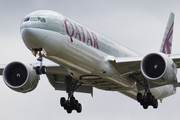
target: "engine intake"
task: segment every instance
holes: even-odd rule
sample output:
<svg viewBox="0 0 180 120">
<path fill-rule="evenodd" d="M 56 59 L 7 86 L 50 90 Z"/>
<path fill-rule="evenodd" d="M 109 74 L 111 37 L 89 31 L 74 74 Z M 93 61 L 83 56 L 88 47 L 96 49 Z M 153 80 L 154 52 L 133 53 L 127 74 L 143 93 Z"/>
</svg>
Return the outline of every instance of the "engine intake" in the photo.
<svg viewBox="0 0 180 120">
<path fill-rule="evenodd" d="M 32 66 L 32 65 L 22 62 L 12 62 L 8 64 L 5 68 L 3 72 L 3 78 L 6 85 L 12 89 L 18 92 L 24 92 L 22 93 L 29 92 L 35 89 L 38 83 L 39 77 L 36 73 Z"/>
<path fill-rule="evenodd" d="M 144 60 L 143 63 L 142 67 L 143 66 L 144 73 L 148 76 L 152 78 L 156 78 L 159 77 L 165 72 L 166 64 L 163 58 L 160 56 L 156 54 L 152 55 L 148 55 Z"/>
<path fill-rule="evenodd" d="M 141 70 L 144 77 L 149 80 L 155 83 L 161 84 L 165 85 L 163 84 L 168 84 L 174 82 L 176 79 L 177 70 L 176 66 L 171 58 L 162 53 L 153 53 L 146 55 L 142 61 L 141 64 Z"/>
</svg>

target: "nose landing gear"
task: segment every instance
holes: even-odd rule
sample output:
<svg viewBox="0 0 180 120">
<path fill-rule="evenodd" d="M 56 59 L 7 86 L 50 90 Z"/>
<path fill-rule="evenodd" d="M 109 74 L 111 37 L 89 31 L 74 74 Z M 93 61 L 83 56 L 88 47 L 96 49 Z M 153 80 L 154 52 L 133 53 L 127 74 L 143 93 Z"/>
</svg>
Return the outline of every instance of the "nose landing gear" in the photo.
<svg viewBox="0 0 180 120">
<path fill-rule="evenodd" d="M 42 64 L 43 59 L 42 55 L 43 57 L 43 53 L 42 49 L 33 49 L 32 53 L 34 56 L 39 55 L 38 59 L 36 59 L 40 62 L 40 66 L 37 66 L 36 68 L 36 72 L 38 75 L 42 74 L 46 74 L 46 67 L 42 65 L 43 63 Z"/>
<path fill-rule="evenodd" d="M 43 58 L 41 54 L 37 60 L 41 63 L 39 64 L 41 65 L 36 67 L 36 72 L 38 75 L 41 74 L 46 74 L 46 67 L 42 65 Z"/>
</svg>

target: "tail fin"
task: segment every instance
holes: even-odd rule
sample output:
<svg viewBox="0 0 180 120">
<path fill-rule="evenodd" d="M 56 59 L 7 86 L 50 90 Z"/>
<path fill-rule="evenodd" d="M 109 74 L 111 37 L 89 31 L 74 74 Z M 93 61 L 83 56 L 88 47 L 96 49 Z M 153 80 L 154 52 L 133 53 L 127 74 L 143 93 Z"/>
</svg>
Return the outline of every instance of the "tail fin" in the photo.
<svg viewBox="0 0 180 120">
<path fill-rule="evenodd" d="M 166 28 L 163 39 L 161 46 L 160 51 L 161 52 L 165 54 L 171 54 L 172 46 L 172 40 L 173 34 L 174 20 L 174 13 L 171 12 L 169 18 Z"/>
</svg>

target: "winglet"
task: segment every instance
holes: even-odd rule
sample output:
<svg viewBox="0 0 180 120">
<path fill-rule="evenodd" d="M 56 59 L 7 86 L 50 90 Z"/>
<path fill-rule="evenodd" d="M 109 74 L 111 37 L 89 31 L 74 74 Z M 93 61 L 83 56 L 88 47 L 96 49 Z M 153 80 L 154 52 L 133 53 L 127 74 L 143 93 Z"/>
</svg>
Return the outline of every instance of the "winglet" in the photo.
<svg viewBox="0 0 180 120">
<path fill-rule="evenodd" d="M 171 12 L 169 18 L 166 28 L 163 39 L 161 46 L 160 51 L 161 52 L 165 54 L 171 54 L 172 46 L 172 39 L 173 35 L 174 21 L 174 13 Z"/>
</svg>

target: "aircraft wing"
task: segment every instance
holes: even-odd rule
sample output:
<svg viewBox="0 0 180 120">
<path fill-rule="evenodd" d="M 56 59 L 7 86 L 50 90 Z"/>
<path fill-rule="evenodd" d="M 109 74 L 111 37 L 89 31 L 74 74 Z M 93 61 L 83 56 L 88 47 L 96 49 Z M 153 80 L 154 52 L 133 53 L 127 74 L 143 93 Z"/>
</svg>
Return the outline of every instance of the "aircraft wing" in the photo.
<svg viewBox="0 0 180 120">
<path fill-rule="evenodd" d="M 172 59 L 176 65 L 177 68 L 180 68 L 180 55 L 178 54 L 174 55 L 176 54 L 172 55 L 174 54 L 170 55 L 169 55 Z"/>
<path fill-rule="evenodd" d="M 140 66 L 141 62 L 144 57 L 142 56 L 138 56 L 140 57 L 121 57 L 115 58 L 115 61 L 113 60 L 108 61 L 113 65 L 113 67 L 121 74 L 119 75 L 124 75 L 136 73 L 139 72 L 137 73 L 141 73 L 140 70 Z M 167 55 L 173 60 L 176 65 L 177 68 L 180 68 L 180 56 L 179 54 L 175 55 L 171 54 L 173 55 Z"/>
<path fill-rule="evenodd" d="M 123 57 L 115 58 L 115 61 L 109 61 L 118 72 L 122 75 L 128 74 L 139 71 L 140 70 L 140 66 L 141 60 L 144 58 L 141 56 L 139 57 Z"/>
<path fill-rule="evenodd" d="M 115 69 L 121 76 L 126 77 L 133 76 L 134 80 L 140 83 L 144 83 L 143 82 L 144 77 L 141 72 L 140 67 L 141 62 L 144 57 L 142 56 L 138 56 L 140 57 L 123 57 L 115 58 L 115 60 L 111 60 L 109 61 Z M 180 55 L 167 55 L 173 60 L 177 67 L 178 68 L 180 68 Z M 152 81 L 149 81 L 150 87 L 151 88 L 157 87 L 162 86 L 157 84 L 150 82 Z M 174 83 L 175 88 L 176 87 L 180 87 L 180 83 Z M 143 91 L 143 88 L 142 89 Z"/>
<path fill-rule="evenodd" d="M 0 64 L 0 75 L 4 74 L 3 73 L 3 71 L 6 65 L 4 64 Z"/>
</svg>

